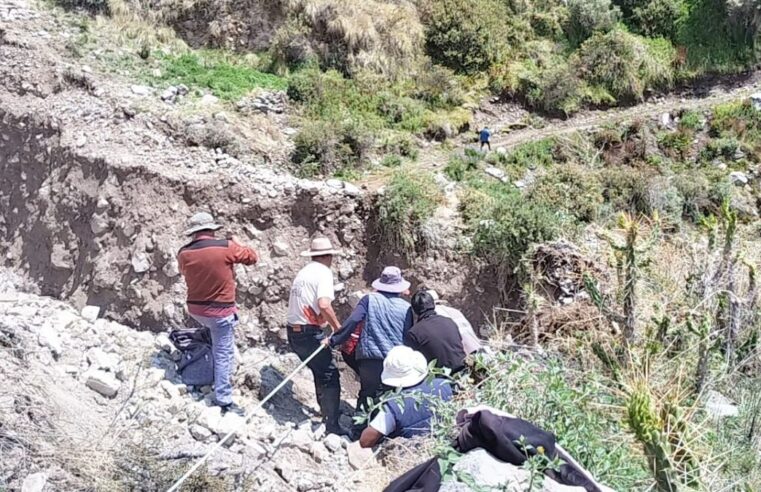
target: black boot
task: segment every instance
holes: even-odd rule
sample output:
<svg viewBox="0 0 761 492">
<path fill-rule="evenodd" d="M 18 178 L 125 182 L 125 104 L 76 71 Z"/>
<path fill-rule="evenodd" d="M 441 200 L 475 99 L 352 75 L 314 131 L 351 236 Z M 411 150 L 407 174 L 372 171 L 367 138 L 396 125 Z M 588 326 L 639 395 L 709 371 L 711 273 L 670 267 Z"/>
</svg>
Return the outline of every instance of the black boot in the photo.
<svg viewBox="0 0 761 492">
<path fill-rule="evenodd" d="M 323 388 L 321 394 L 320 406 L 323 419 L 326 426 L 326 432 L 341 435 L 347 435 L 348 433 L 339 425 L 340 409 L 340 387 L 336 388 L 331 387 L 327 388 Z"/>
</svg>

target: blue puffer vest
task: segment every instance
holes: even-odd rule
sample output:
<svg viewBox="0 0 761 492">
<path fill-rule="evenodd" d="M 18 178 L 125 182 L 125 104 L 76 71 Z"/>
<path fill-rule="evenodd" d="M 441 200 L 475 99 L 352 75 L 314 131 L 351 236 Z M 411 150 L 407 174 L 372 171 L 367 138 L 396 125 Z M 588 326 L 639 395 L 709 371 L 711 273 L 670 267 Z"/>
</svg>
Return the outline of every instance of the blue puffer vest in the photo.
<svg viewBox="0 0 761 492">
<path fill-rule="evenodd" d="M 393 401 L 387 404 L 388 409 L 393 416 L 395 423 L 395 431 L 388 437 L 402 437 L 407 438 L 431 432 L 431 421 L 432 414 L 430 400 L 437 398 L 448 402 L 452 397 L 452 391 L 449 381 L 435 377 L 431 382 L 424 381 L 416 386 L 402 390 L 403 402 L 403 408 Z"/>
<path fill-rule="evenodd" d="M 368 298 L 368 310 L 360 337 L 356 352 L 356 359 L 370 359 L 383 360 L 389 351 L 394 347 L 403 344 L 405 323 L 408 312 L 411 308 L 410 304 L 405 300 L 399 297 L 387 297 L 379 293 L 369 293 Z"/>
</svg>

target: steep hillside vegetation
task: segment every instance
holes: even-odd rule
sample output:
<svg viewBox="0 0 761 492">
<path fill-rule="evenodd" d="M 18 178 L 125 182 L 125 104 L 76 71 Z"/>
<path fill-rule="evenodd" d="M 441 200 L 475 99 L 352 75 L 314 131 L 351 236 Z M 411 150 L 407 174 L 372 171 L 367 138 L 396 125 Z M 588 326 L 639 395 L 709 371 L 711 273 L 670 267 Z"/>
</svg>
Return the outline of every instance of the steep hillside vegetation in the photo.
<svg viewBox="0 0 761 492">
<path fill-rule="evenodd" d="M 339 173 L 350 177 L 353 169 L 391 153 L 396 160 L 416 158 L 413 136 L 443 140 L 473 127 L 468 106 L 489 93 L 550 115 L 569 115 L 582 108 L 636 103 L 654 91 L 663 91 L 710 74 L 729 74 L 755 67 L 761 12 L 752 0 L 586 0 L 525 2 L 513 0 L 410 0 L 356 2 L 345 0 L 213 1 L 136 3 L 125 0 L 59 0 L 63 4 L 114 19 L 128 45 L 112 63 L 144 74 L 159 73 L 156 83 L 180 80 L 211 90 L 217 96 L 234 101 L 257 87 L 278 88 L 287 86 L 290 98 L 302 108 L 301 128 L 291 160 L 303 175 Z M 72 43 L 72 50 L 82 53 L 89 34 Z M 216 50 L 189 55 L 185 45 Z"/>
</svg>

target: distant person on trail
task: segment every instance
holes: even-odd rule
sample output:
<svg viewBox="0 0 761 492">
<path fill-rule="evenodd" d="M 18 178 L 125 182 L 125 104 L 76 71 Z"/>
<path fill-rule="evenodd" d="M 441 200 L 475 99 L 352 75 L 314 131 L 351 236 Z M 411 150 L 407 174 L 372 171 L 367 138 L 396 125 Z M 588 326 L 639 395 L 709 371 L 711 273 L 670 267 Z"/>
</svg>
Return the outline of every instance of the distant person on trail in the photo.
<svg viewBox="0 0 761 492">
<path fill-rule="evenodd" d="M 387 354 L 395 347 L 403 344 L 405 334 L 412 325 L 413 318 L 410 304 L 400 296 L 410 288 L 410 283 L 404 279 L 399 268 L 391 266 L 384 269 L 380 277 L 373 282 L 372 286 L 375 291 L 364 296 L 339 331 L 330 338 L 330 345 L 334 347 L 342 344 L 349 339 L 359 323 L 364 322 L 354 354 L 361 386 L 357 400 L 358 409 L 368 410 L 367 400 L 375 401 L 382 391 L 381 374 L 383 370 L 383 361 Z M 360 427 L 355 427 L 356 433 Z"/>
<path fill-rule="evenodd" d="M 234 369 L 235 353 L 234 330 L 238 320 L 236 302 L 236 282 L 233 268 L 235 264 L 254 265 L 258 260 L 258 255 L 252 248 L 241 245 L 234 237 L 230 236 L 226 239 L 215 238 L 215 231 L 221 228 L 209 213 L 201 212 L 191 217 L 185 234 L 193 239 L 179 251 L 178 258 L 179 267 L 187 286 L 187 305 L 190 316 L 202 325 L 210 330 L 214 365 L 214 381 L 215 401 L 222 409 L 223 413 L 232 412 L 242 414 L 243 410 L 233 403 L 231 377 Z"/>
<path fill-rule="evenodd" d="M 451 306 L 444 299 L 443 301 L 435 290 L 429 289 L 427 291 L 434 299 L 436 306 L 436 313 L 449 318 L 453 320 L 457 326 L 462 340 L 462 344 L 466 355 L 476 352 L 483 348 L 481 341 L 475 333 L 471 324 L 461 311 Z"/>
<path fill-rule="evenodd" d="M 488 127 L 484 127 L 479 133 L 480 150 L 482 151 L 485 144 L 490 152 L 491 150 L 490 142 L 491 132 Z"/>
<path fill-rule="evenodd" d="M 395 398 L 385 403 L 361 434 L 359 441 L 362 448 L 369 448 L 381 441 L 384 436 L 393 438 L 398 437 L 408 438 L 431 433 L 433 412 L 432 401 L 449 401 L 452 397 L 452 390 L 448 381 L 440 378 L 428 379 L 428 366 L 424 355 L 406 346 L 398 346 L 391 350 L 383 362 L 383 368 L 381 376 L 383 384 L 392 388 L 401 388 L 401 401 Z"/>
<path fill-rule="evenodd" d="M 327 345 L 328 339 L 324 328 L 329 327 L 332 334 L 341 327 L 332 305 L 335 296 L 334 279 L 331 267 L 334 255 L 340 254 L 327 238 L 316 238 L 312 240 L 310 249 L 301 253 L 301 256 L 310 258 L 310 262 L 299 271 L 293 282 L 290 294 L 287 318 L 287 334 L 290 347 L 297 354 L 301 361 L 307 360 L 309 356 L 322 345 Z M 339 425 L 341 388 L 338 369 L 330 349 L 324 349 L 307 364 L 313 375 L 316 396 L 327 432 L 341 435 L 346 433 Z"/>
<path fill-rule="evenodd" d="M 434 298 L 425 290 L 420 290 L 412 296 L 411 304 L 417 320 L 405 337 L 405 345 L 423 354 L 428 362 L 436 361 L 436 368 L 449 368 L 454 374 L 465 368 L 465 352 L 463 348 L 462 340 L 457 326 L 453 320 L 437 313 Z"/>
</svg>

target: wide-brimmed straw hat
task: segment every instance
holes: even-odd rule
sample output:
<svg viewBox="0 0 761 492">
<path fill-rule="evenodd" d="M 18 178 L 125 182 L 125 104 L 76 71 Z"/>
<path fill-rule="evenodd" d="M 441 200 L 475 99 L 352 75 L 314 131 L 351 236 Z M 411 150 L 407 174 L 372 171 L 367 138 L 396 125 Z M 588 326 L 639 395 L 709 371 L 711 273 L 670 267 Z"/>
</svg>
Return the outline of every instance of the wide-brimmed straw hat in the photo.
<svg viewBox="0 0 761 492">
<path fill-rule="evenodd" d="M 216 223 L 212 215 L 206 212 L 200 212 L 193 215 L 189 220 L 187 225 L 188 227 L 185 231 L 185 235 L 190 235 L 205 230 L 219 230 L 222 226 Z"/>
<path fill-rule="evenodd" d="M 396 388 L 400 387 L 404 388 L 414 386 L 423 381 L 428 376 L 428 367 L 426 359 L 423 354 L 408 347 L 402 345 L 391 348 L 383 362 L 383 370 L 380 378 L 385 385 Z"/>
<path fill-rule="evenodd" d="M 315 238 L 311 241 L 310 249 L 307 251 L 303 251 L 300 255 L 303 257 L 311 257 L 331 255 L 336 255 L 341 254 L 339 250 L 333 248 L 331 241 L 328 238 L 321 237 Z"/>
<path fill-rule="evenodd" d="M 412 284 L 404 279 L 399 268 L 392 266 L 385 267 L 380 277 L 372 283 L 372 287 L 377 291 L 389 293 L 401 293 L 409 289 Z"/>
</svg>

